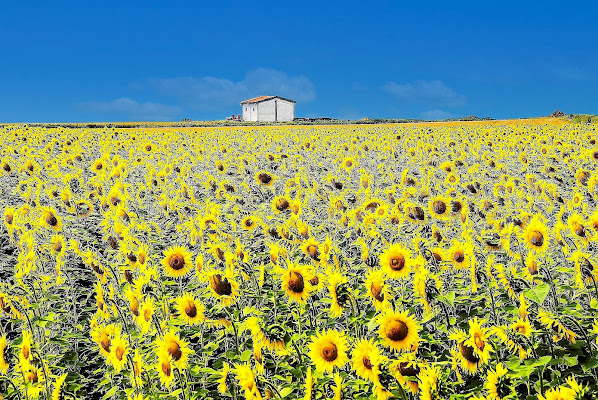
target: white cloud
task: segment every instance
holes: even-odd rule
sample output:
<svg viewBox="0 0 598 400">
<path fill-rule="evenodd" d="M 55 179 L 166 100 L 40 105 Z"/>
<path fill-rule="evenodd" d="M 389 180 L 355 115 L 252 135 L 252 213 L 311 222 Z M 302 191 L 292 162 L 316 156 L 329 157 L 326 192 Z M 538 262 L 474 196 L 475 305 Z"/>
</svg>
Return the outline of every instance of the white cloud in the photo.
<svg viewBox="0 0 598 400">
<path fill-rule="evenodd" d="M 77 107 L 85 111 L 93 113 L 107 113 L 124 114 L 128 119 L 147 120 L 169 120 L 178 115 L 183 111 L 179 107 L 150 102 L 140 103 L 129 98 L 125 97 L 107 102 L 103 102 L 91 101 L 77 104 Z"/>
<path fill-rule="evenodd" d="M 202 111 L 215 111 L 231 105 L 236 104 L 245 99 L 261 95 L 277 95 L 295 100 L 299 102 L 309 102 L 315 98 L 315 88 L 313 83 L 306 77 L 302 75 L 296 76 L 289 76 L 284 72 L 272 69 L 258 68 L 258 69 L 247 72 L 244 79 L 239 81 L 208 76 L 198 78 L 194 77 L 184 77 L 157 79 L 152 79 L 132 85 L 137 89 L 146 89 L 155 91 L 164 95 L 175 97 L 185 106 Z"/>
<path fill-rule="evenodd" d="M 425 104 L 433 106 L 459 106 L 466 103 L 466 98 L 459 94 L 439 80 L 429 81 L 418 80 L 412 83 L 399 84 L 391 81 L 382 87 L 383 90 L 391 94 L 398 100 L 402 102 L 408 103 Z"/>
<path fill-rule="evenodd" d="M 423 112 L 420 115 L 421 118 L 427 120 L 441 120 L 455 117 L 452 113 L 444 111 L 439 109 L 434 109 L 436 110 L 431 110 Z"/>
</svg>

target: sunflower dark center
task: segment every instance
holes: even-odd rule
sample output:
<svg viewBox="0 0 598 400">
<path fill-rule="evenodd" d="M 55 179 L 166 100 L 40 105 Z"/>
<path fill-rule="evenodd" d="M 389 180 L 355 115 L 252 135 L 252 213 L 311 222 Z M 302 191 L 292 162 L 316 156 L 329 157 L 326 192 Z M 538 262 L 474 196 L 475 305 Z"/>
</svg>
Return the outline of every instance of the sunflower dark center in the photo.
<svg viewBox="0 0 598 400">
<path fill-rule="evenodd" d="M 542 233 L 538 231 L 533 231 L 530 236 L 530 240 L 531 244 L 535 246 L 540 247 L 542 246 L 544 242 L 544 238 Z"/>
<path fill-rule="evenodd" d="M 581 224 L 577 223 L 574 226 L 574 231 L 578 237 L 584 237 L 586 236 L 585 232 L 585 228 Z"/>
<path fill-rule="evenodd" d="M 168 349 L 168 353 L 172 356 L 174 361 L 177 361 L 181 359 L 182 355 L 182 351 L 180 347 L 177 342 L 173 341 L 169 343 Z"/>
<path fill-rule="evenodd" d="M 292 272 L 289 272 L 289 279 L 288 288 L 292 291 L 296 293 L 302 293 L 304 289 L 305 285 L 303 276 L 299 273 L 294 271 L 290 271 Z"/>
<path fill-rule="evenodd" d="M 370 289 L 372 295 L 376 300 L 381 302 L 384 301 L 384 293 L 382 293 L 382 291 L 383 287 L 375 284 L 372 284 Z"/>
<path fill-rule="evenodd" d="M 11 224 L 13 223 L 13 215 L 8 214 L 10 215 L 5 215 L 5 219 L 6 223 L 10 225 Z"/>
<path fill-rule="evenodd" d="M 403 269 L 405 265 L 405 257 L 401 254 L 400 254 L 393 256 L 390 260 L 390 265 L 391 269 L 395 271 L 399 271 Z"/>
<path fill-rule="evenodd" d="M 315 259 L 318 258 L 319 253 L 318 248 L 316 245 L 312 244 L 307 247 L 307 252 L 311 258 Z"/>
<path fill-rule="evenodd" d="M 322 349 L 322 356 L 326 361 L 331 362 L 332 362 L 337 359 L 338 355 L 338 351 L 336 345 L 332 343 L 330 343 Z"/>
<path fill-rule="evenodd" d="M 101 347 L 107 352 L 111 351 L 110 350 L 111 345 L 111 341 L 109 337 L 106 335 L 104 335 L 100 342 Z"/>
<path fill-rule="evenodd" d="M 364 356 L 362 360 L 363 366 L 368 369 L 371 370 L 373 366 L 372 365 L 371 361 L 368 356 Z"/>
<path fill-rule="evenodd" d="M 182 255 L 174 254 L 176 255 L 171 256 L 170 260 L 169 261 L 169 265 L 172 269 L 177 270 L 177 271 L 182 269 L 185 265 L 185 261 Z"/>
<path fill-rule="evenodd" d="M 423 210 L 422 208 L 418 206 L 413 209 L 413 215 L 415 219 L 422 221 L 425 219 L 425 215 Z"/>
<path fill-rule="evenodd" d="M 122 347 L 117 347 L 117 349 L 115 351 L 116 358 L 120 361 L 122 361 L 125 349 Z"/>
<path fill-rule="evenodd" d="M 390 340 L 395 341 L 400 341 L 404 340 L 407 336 L 409 331 L 407 326 L 404 321 L 395 320 L 390 322 L 386 328 L 386 335 Z"/>
<path fill-rule="evenodd" d="M 51 226 L 56 226 L 58 222 L 57 218 L 52 214 L 51 214 L 46 217 L 46 222 Z"/>
<path fill-rule="evenodd" d="M 455 252 L 453 259 L 454 257 L 455 262 L 460 263 L 464 261 L 465 257 L 463 252 L 461 251 L 460 251 Z"/>
<path fill-rule="evenodd" d="M 453 201 L 451 205 L 451 209 L 453 213 L 457 213 L 461 211 L 462 207 L 462 205 L 460 202 L 456 201 Z"/>
<path fill-rule="evenodd" d="M 314 285 L 318 285 L 319 281 L 319 278 L 316 276 L 314 276 L 310 281 L 309 280 L 310 284 Z"/>
<path fill-rule="evenodd" d="M 261 183 L 266 184 L 270 183 L 272 180 L 272 176 L 266 173 L 260 173 L 258 176 L 259 179 Z"/>
<path fill-rule="evenodd" d="M 193 318 L 197 316 L 197 308 L 193 301 L 188 301 L 186 306 L 184 310 L 186 314 L 189 318 Z"/>
<path fill-rule="evenodd" d="M 232 294 L 232 287 L 230 283 L 227 278 L 224 278 L 224 280 L 220 274 L 217 274 L 213 276 L 212 281 L 212 287 L 213 289 L 218 295 L 223 296 L 227 296 Z"/>
<path fill-rule="evenodd" d="M 161 367 L 162 371 L 166 376 L 170 377 L 171 373 L 171 370 L 170 363 L 163 361 L 162 360 Z"/>
<path fill-rule="evenodd" d="M 287 199 L 283 198 L 277 200 L 275 206 L 278 211 L 283 211 L 289 208 L 290 205 Z"/>
<path fill-rule="evenodd" d="M 446 212 L 447 207 L 445 202 L 440 200 L 438 200 L 433 202 L 433 208 L 435 213 L 438 214 L 442 215 L 443 214 Z"/>
<path fill-rule="evenodd" d="M 404 376 L 417 376 L 420 370 L 418 366 L 408 362 L 403 362 L 399 363 L 399 372 Z"/>
<path fill-rule="evenodd" d="M 480 360 L 474 353 L 474 348 L 463 343 L 461 343 L 460 346 L 460 351 L 462 356 L 469 362 L 477 364 Z"/>
</svg>

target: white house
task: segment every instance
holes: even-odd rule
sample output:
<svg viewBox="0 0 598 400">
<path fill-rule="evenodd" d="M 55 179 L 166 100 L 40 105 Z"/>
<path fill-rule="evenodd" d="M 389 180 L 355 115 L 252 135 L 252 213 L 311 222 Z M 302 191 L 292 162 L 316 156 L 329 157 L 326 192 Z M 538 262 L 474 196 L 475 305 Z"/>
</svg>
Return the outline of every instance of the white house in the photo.
<svg viewBox="0 0 598 400">
<path fill-rule="evenodd" d="M 250 99 L 241 102 L 243 121 L 278 122 L 293 121 L 295 117 L 295 101 L 276 96 L 261 96 Z"/>
</svg>

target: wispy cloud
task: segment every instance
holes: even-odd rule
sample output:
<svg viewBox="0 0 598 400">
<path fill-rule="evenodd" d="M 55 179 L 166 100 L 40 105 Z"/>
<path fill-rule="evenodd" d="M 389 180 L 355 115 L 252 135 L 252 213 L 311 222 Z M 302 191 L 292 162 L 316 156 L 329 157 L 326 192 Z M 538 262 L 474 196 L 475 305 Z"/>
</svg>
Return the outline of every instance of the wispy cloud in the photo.
<svg viewBox="0 0 598 400">
<path fill-rule="evenodd" d="M 446 85 L 441 80 L 427 81 L 420 80 L 410 83 L 400 84 L 390 81 L 381 88 L 392 95 L 398 100 L 406 103 L 423 104 L 441 107 L 453 107 L 462 105 L 466 103 L 466 97 L 459 94 L 454 90 Z"/>
<path fill-rule="evenodd" d="M 146 120 L 169 120 L 182 113 L 181 107 L 149 102 L 140 103 L 127 97 L 123 97 L 107 102 L 92 101 L 80 103 L 75 106 L 87 112 L 102 114 L 123 114 L 127 119 Z"/>
<path fill-rule="evenodd" d="M 272 69 L 259 68 L 248 72 L 243 80 L 237 81 L 209 76 L 201 77 L 184 77 L 153 79 L 137 83 L 131 86 L 136 89 L 155 91 L 166 96 L 171 96 L 177 99 L 185 106 L 199 111 L 216 111 L 230 105 L 237 104 L 244 99 L 260 95 L 278 95 L 290 98 L 299 102 L 309 102 L 315 98 L 315 85 L 304 75 L 290 76 L 284 72 Z"/>
<path fill-rule="evenodd" d="M 437 109 L 433 110 L 429 110 L 421 113 L 420 116 L 422 119 L 429 120 L 440 120 L 444 119 L 453 118 L 454 114 L 451 113 L 443 110 Z"/>
</svg>

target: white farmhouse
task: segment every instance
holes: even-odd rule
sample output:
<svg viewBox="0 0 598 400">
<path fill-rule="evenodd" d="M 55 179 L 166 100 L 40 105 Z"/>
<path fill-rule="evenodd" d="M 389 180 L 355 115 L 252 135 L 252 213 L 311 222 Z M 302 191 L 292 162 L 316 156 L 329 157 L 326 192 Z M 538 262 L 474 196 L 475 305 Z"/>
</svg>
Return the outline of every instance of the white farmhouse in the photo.
<svg viewBox="0 0 598 400">
<path fill-rule="evenodd" d="M 295 101 L 276 96 L 261 96 L 250 99 L 241 102 L 243 121 L 276 122 L 293 121 L 295 117 Z"/>
</svg>

